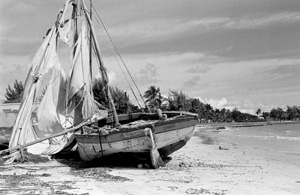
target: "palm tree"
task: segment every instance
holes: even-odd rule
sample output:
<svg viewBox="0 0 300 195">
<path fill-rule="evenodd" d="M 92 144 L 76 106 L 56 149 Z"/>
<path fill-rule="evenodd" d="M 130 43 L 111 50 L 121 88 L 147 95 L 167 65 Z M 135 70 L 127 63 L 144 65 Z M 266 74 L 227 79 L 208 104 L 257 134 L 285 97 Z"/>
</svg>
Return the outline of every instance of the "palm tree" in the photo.
<svg viewBox="0 0 300 195">
<path fill-rule="evenodd" d="M 110 87 L 110 90 L 113 100 L 114 101 L 117 113 L 126 113 L 131 112 L 131 111 L 136 109 L 134 105 L 129 101 L 129 97 L 126 92 L 116 87 Z M 109 104 L 107 98 L 103 81 L 100 79 L 96 79 L 93 84 L 93 89 L 94 99 L 99 103 L 104 106 L 104 107 L 109 108 Z"/>
<path fill-rule="evenodd" d="M 160 91 L 160 88 L 153 85 L 149 87 L 145 92 L 143 97 L 146 98 L 146 103 L 148 103 L 148 105 L 158 106 L 158 108 L 161 108 L 161 104 L 163 100 L 163 96 L 162 98 Z"/>
<path fill-rule="evenodd" d="M 105 107 L 108 108 L 109 106 L 105 90 L 104 82 L 100 79 L 95 79 L 93 83 L 92 90 L 93 90 L 94 98 L 96 101 Z"/>
<path fill-rule="evenodd" d="M 259 107 L 257 111 L 256 110 L 256 114 L 258 117 L 261 113 L 261 109 Z"/>
<path fill-rule="evenodd" d="M 15 80 L 13 87 L 13 89 L 9 84 L 7 89 L 6 87 L 6 93 L 3 95 L 5 96 L 7 100 L 6 99 L 5 103 L 17 103 L 21 102 L 22 97 L 23 95 L 24 87 L 21 81 L 19 83 L 18 80 Z"/>
<path fill-rule="evenodd" d="M 179 92 L 174 90 L 170 90 L 169 97 L 168 96 L 169 105 L 169 109 L 172 110 L 179 110 L 190 111 L 192 108 L 192 99 L 190 100 L 187 95 L 186 95 L 181 91 Z"/>
</svg>

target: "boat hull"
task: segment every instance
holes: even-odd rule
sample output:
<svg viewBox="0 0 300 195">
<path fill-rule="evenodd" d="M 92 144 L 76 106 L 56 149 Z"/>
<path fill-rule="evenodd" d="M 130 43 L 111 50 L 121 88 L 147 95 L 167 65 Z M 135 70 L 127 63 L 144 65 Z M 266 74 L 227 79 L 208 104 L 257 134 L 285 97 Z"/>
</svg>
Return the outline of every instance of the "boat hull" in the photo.
<svg viewBox="0 0 300 195">
<path fill-rule="evenodd" d="M 149 152 L 151 148 L 151 141 L 149 135 L 148 136 L 145 129 L 150 128 L 155 136 L 155 140 L 156 146 L 161 156 L 165 157 L 184 146 L 193 135 L 193 134 L 197 120 L 195 117 L 186 117 L 175 117 L 174 119 L 162 120 L 157 121 L 153 123 L 148 123 L 138 126 L 134 128 L 128 129 L 110 134 L 104 136 L 99 133 L 85 134 L 75 134 L 78 147 L 78 151 L 81 159 L 85 161 L 89 161 L 100 157 L 122 152 L 123 153 L 140 153 Z"/>
</svg>

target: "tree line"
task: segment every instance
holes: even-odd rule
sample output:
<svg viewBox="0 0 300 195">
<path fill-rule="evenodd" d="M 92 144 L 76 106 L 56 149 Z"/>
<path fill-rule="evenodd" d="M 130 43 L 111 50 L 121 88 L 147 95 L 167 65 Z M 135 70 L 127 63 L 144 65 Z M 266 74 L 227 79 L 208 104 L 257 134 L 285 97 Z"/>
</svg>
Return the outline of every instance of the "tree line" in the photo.
<svg viewBox="0 0 300 195">
<path fill-rule="evenodd" d="M 261 115 L 264 119 L 265 120 L 269 120 L 284 121 L 288 120 L 292 121 L 299 120 L 300 116 L 300 106 L 287 106 L 287 108 L 288 109 L 284 110 L 281 108 L 280 107 L 271 109 L 271 111 L 269 112 L 262 112 Z"/>
<path fill-rule="evenodd" d="M 145 102 L 147 107 L 146 111 L 153 109 L 160 109 L 164 111 L 185 111 L 195 113 L 197 113 L 201 122 L 252 122 L 272 120 L 299 120 L 300 116 L 300 106 L 287 106 L 286 110 L 279 108 L 274 108 L 269 112 L 263 112 L 259 108 L 255 115 L 244 113 L 235 108 L 231 110 L 224 108 L 221 109 L 213 108 L 210 104 L 201 102 L 198 98 L 190 98 L 181 91 L 174 90 L 170 90 L 167 97 L 162 95 L 159 87 L 152 85 L 144 93 Z M 128 94 L 123 90 L 116 87 L 110 87 L 111 92 L 116 108 L 118 114 L 139 112 L 143 110 L 142 108 L 135 105 L 131 102 Z M 6 99 L 5 103 L 13 103 L 20 102 L 24 88 L 22 82 L 15 80 L 13 87 L 8 86 L 4 95 Z M 103 106 L 108 107 L 108 100 L 107 102 L 103 83 L 101 79 L 96 79 L 93 84 L 94 99 Z"/>
</svg>

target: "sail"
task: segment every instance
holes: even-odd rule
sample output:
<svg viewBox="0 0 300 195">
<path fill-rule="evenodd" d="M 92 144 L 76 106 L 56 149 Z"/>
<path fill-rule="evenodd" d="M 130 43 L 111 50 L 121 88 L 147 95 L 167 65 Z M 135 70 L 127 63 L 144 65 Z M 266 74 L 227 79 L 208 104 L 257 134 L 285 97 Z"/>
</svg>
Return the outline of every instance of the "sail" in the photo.
<svg viewBox="0 0 300 195">
<path fill-rule="evenodd" d="M 100 117 L 107 116 L 107 113 L 99 112 L 98 107 L 95 102 L 92 91 L 92 80 L 91 69 L 89 65 L 89 58 L 90 54 L 88 30 L 87 24 L 84 17 L 74 14 L 76 9 L 73 9 L 71 23 L 67 15 L 67 7 L 75 2 L 71 0 L 66 0 L 66 4 L 58 16 L 56 23 L 46 35 L 42 44 L 35 55 L 33 59 L 29 64 L 29 68 L 25 84 L 21 105 L 12 132 L 9 145 L 9 149 L 36 141 L 40 142 L 28 147 L 28 152 L 36 154 L 53 154 L 58 152 L 67 147 L 69 149 L 73 146 L 71 143 L 73 139 L 72 133 L 64 133 L 69 132 L 67 128 L 72 126 L 74 127 L 86 119 L 96 119 Z M 72 65 L 69 78 L 68 79 L 59 60 L 57 52 L 57 42 L 59 38 L 67 43 L 72 45 L 75 51 L 72 55 Z M 76 17 L 76 24 L 81 17 L 81 31 L 75 45 L 73 45 L 74 38 L 73 25 Z M 7 162 L 11 162 L 20 156 L 20 152 L 15 152 L 10 155 L 11 159 Z M 41 102 L 37 103 L 38 95 L 43 90 L 43 94 Z M 52 136 L 56 138 L 47 139 Z M 42 142 L 40 140 L 48 139 Z M 44 85 L 47 87 L 45 91 Z"/>
<path fill-rule="evenodd" d="M 58 34 L 54 26 L 51 31 L 50 31 L 30 64 L 31 66 L 28 72 L 25 87 L 24 95 L 13 129 L 9 144 L 9 148 L 11 148 L 28 143 L 65 130 L 63 126 L 64 121 L 61 120 L 65 117 L 59 117 L 65 111 L 66 83 L 66 77 L 60 63 L 56 52 L 57 38 Z M 52 154 L 60 151 L 68 141 L 65 135 L 54 140 L 36 144 L 28 148 L 29 152 L 41 154 L 45 152 L 46 150 Z M 48 80 L 44 76 L 52 71 L 52 77 L 47 85 L 47 89 L 42 100 L 39 104 L 37 110 L 35 108 L 35 102 L 38 90 L 41 88 L 41 83 Z M 51 143 L 56 143 L 56 146 L 51 147 Z M 16 158 L 14 155 L 12 158 Z"/>
<path fill-rule="evenodd" d="M 28 94 L 25 100 L 21 105 L 15 123 L 13 127 L 12 133 L 10 138 L 9 147 L 10 148 L 14 147 L 18 145 L 22 145 L 29 142 L 33 141 L 37 139 L 37 135 L 32 126 L 30 118 L 31 118 L 31 112 L 34 101 L 35 93 L 35 86 L 31 86 L 29 90 Z"/>
<path fill-rule="evenodd" d="M 70 78 L 69 85 L 68 100 L 69 110 L 75 110 L 74 124 L 79 123 L 81 119 L 85 119 L 93 115 L 93 114 L 97 109 L 92 93 L 92 85 L 91 74 L 89 64 L 89 51 L 88 40 L 87 27 L 85 21 L 83 21 L 82 26 L 81 33 L 77 42 L 75 54 L 73 61 L 73 65 Z"/>
<path fill-rule="evenodd" d="M 72 0 L 66 0 L 65 4 L 62 10 L 58 15 L 57 17 L 57 21 L 56 25 L 58 29 L 59 33 L 59 38 L 64 42 L 70 47 L 73 46 L 74 34 L 73 25 L 74 27 L 74 18 L 73 20 L 70 16 L 71 14 L 66 13 L 70 10 L 69 8 L 73 6 L 69 4 L 73 3 L 72 2 Z"/>
<path fill-rule="evenodd" d="M 53 27 L 36 54 L 34 58 L 30 64 L 31 65 L 27 75 L 22 101 L 15 123 L 13 127 L 12 134 L 10 139 L 9 148 L 15 147 L 15 146 L 24 144 L 37 139 L 37 134 L 32 127 L 31 119 L 31 115 L 36 94 L 36 91 L 39 86 L 41 82 L 41 78 L 44 74 L 48 72 L 51 67 L 49 66 L 49 62 L 53 56 L 56 49 L 56 38 L 57 34 L 55 32 L 55 27 Z"/>
<path fill-rule="evenodd" d="M 64 113 L 65 109 L 66 84 L 66 76 L 56 55 L 55 60 L 52 61 L 54 66 L 51 78 L 49 84 L 42 100 L 38 108 L 37 113 L 37 126 L 39 131 L 42 132 L 43 136 L 47 136 L 63 131 L 64 129 L 62 125 L 65 121 L 61 121 L 59 115 Z"/>
<path fill-rule="evenodd" d="M 54 59 L 53 58 L 53 51 L 57 50 L 56 49 L 56 37 L 57 35 L 55 26 L 53 26 L 40 47 L 36 53 L 33 59 L 28 65 L 29 69 L 27 75 L 24 87 L 23 97 L 23 101 L 26 98 L 28 93 L 29 93 L 29 89 L 33 83 L 37 82 L 38 79 L 48 72 L 51 67 L 52 66 L 48 66 L 49 62 L 48 60 Z"/>
</svg>

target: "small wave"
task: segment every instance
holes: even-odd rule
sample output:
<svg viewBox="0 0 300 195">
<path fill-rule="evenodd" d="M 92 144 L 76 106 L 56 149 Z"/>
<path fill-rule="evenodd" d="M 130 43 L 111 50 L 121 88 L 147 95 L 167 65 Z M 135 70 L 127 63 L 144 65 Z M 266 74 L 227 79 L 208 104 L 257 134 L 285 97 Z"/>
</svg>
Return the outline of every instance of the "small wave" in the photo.
<svg viewBox="0 0 300 195">
<path fill-rule="evenodd" d="M 281 140 L 297 141 L 300 141 L 300 137 L 287 137 L 279 136 L 275 136 L 276 139 Z"/>
<path fill-rule="evenodd" d="M 287 137 L 275 135 L 271 136 L 260 136 L 250 135 L 252 136 L 248 135 L 237 135 L 237 137 L 244 138 L 253 138 L 257 139 L 272 140 L 281 140 L 296 141 L 300 141 L 300 137 Z"/>
</svg>

